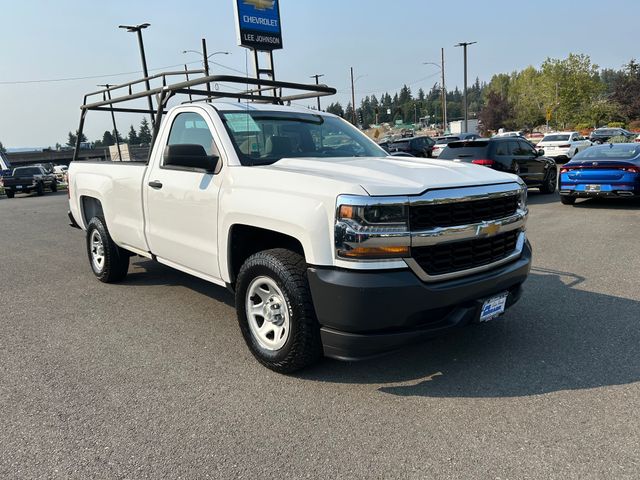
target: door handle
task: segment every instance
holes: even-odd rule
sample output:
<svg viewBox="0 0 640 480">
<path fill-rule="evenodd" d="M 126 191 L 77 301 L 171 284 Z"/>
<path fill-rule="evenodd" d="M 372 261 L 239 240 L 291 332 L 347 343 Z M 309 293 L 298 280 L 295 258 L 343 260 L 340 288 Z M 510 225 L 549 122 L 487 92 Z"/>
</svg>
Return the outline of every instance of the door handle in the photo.
<svg viewBox="0 0 640 480">
<path fill-rule="evenodd" d="M 151 187 L 155 189 L 160 189 L 164 186 L 163 185 L 160 181 L 149 181 L 148 184 Z"/>
</svg>

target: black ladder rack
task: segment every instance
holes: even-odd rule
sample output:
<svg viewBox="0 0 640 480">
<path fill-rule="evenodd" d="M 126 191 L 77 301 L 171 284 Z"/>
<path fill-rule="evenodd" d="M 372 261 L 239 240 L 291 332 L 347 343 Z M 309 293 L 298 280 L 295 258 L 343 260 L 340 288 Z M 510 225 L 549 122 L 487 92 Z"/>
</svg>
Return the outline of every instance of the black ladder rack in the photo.
<svg viewBox="0 0 640 480">
<path fill-rule="evenodd" d="M 189 103 L 227 98 L 240 101 L 245 100 L 253 102 L 283 105 L 288 102 L 336 94 L 336 89 L 324 85 L 293 83 L 260 78 L 254 78 L 226 75 L 217 75 L 203 76 L 190 80 L 173 83 L 167 81 L 173 77 L 197 74 L 202 74 L 203 70 L 165 72 L 154 75 L 86 94 L 81 109 L 81 114 L 73 160 L 77 160 L 86 115 L 88 111 L 102 111 L 123 113 L 156 114 L 152 124 L 153 132 L 151 146 L 155 142 L 162 117 L 166 112 L 168 101 L 176 95 L 186 95 L 190 98 L 183 103 Z M 156 109 L 133 107 L 127 106 L 126 103 L 143 98 L 155 98 Z M 136 92 L 136 87 L 146 86 L 151 81 L 161 81 L 161 86 Z M 209 91 L 206 86 L 215 83 L 218 89 Z"/>
</svg>

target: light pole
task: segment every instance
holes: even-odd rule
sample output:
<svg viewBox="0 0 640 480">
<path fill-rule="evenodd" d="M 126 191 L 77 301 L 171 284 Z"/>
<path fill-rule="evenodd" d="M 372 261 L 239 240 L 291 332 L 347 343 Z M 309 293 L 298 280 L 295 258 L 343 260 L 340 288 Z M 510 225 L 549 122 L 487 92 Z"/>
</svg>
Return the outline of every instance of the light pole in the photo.
<svg viewBox="0 0 640 480">
<path fill-rule="evenodd" d="M 464 57 L 464 119 L 464 131 L 467 132 L 468 130 L 468 113 L 467 90 L 467 46 L 472 45 L 478 43 L 474 41 L 475 42 L 461 42 L 453 46 L 456 47 L 463 47 Z"/>
<path fill-rule="evenodd" d="M 433 65 L 441 69 L 441 95 L 442 117 L 442 125 L 443 131 L 447 131 L 447 104 L 446 93 L 445 78 L 444 55 L 444 47 L 441 50 L 441 64 L 433 62 L 423 62 L 423 64 L 428 65 Z"/>
<path fill-rule="evenodd" d="M 142 35 L 142 30 L 150 26 L 149 22 L 137 25 L 119 25 L 119 28 L 124 29 L 128 32 L 135 33 L 137 34 L 138 41 L 142 64 L 144 77 L 145 77 L 145 85 L 148 92 L 150 89 L 150 84 L 148 78 L 148 74 L 147 65 Z M 155 120 L 153 104 L 151 96 L 148 96 L 148 102 L 152 124 L 154 124 Z"/>
<path fill-rule="evenodd" d="M 316 75 L 311 75 L 310 78 L 315 78 L 316 82 L 316 85 L 319 85 L 319 78 L 323 77 L 325 75 L 323 74 L 314 74 Z M 320 98 L 318 95 L 317 100 L 317 106 L 319 112 L 321 109 Z"/>
</svg>

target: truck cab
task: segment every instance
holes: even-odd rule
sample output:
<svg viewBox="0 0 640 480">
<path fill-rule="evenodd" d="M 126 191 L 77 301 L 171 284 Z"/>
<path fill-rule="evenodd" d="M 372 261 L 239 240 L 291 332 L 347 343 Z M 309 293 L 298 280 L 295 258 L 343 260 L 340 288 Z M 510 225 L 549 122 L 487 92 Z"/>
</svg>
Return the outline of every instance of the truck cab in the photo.
<svg viewBox="0 0 640 480">
<path fill-rule="evenodd" d="M 103 282 L 125 281 L 131 255 L 139 255 L 231 289 L 235 294 L 239 325 L 247 345 L 259 362 L 278 372 L 290 372 L 311 365 L 324 355 L 340 359 L 358 359 L 385 353 L 422 339 L 471 323 L 492 320 L 518 300 L 530 268 L 531 249 L 526 237 L 526 187 L 518 177 L 477 166 L 406 157 L 392 157 L 356 128 L 337 116 L 300 107 L 260 102 L 190 102 L 167 109 L 158 106 L 153 145 L 147 162 L 72 162 L 69 173 L 71 223 L 86 231 L 86 248 L 93 274 Z M 197 80 L 164 89 L 188 93 Z M 221 81 L 219 77 L 204 77 L 201 82 Z M 99 101 L 86 109 L 104 107 Z"/>
</svg>

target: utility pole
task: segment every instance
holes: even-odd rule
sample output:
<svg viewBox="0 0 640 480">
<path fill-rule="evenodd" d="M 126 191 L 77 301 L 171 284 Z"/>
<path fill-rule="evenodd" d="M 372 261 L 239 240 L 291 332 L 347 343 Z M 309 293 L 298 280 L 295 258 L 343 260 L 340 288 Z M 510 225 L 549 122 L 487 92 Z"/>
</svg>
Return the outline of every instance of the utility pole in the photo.
<svg viewBox="0 0 640 480">
<path fill-rule="evenodd" d="M 122 155 L 119 140 L 119 135 L 116 124 L 115 114 L 113 110 L 113 104 L 110 104 L 111 110 L 111 114 L 114 132 L 119 158 L 120 161 L 122 161 Z M 99 87 L 103 87 L 107 89 L 106 93 L 107 99 L 111 100 L 111 94 L 108 89 L 114 85 L 108 84 L 104 84 L 100 85 L 96 85 Z"/>
<path fill-rule="evenodd" d="M 126 29 L 127 32 L 136 33 L 137 35 L 143 70 L 143 72 L 145 79 L 145 85 L 148 92 L 150 89 L 150 84 L 148 78 L 148 74 L 147 65 L 142 35 L 142 30 L 150 26 L 149 22 L 144 24 L 134 25 L 120 25 L 119 28 Z M 155 124 L 155 120 L 153 102 L 151 96 L 148 96 L 148 102 L 152 124 Z"/>
<path fill-rule="evenodd" d="M 203 64 L 205 72 L 205 76 L 210 76 L 209 65 L 207 50 L 206 39 L 202 37 L 202 44 Z M 211 86 L 209 82 L 207 82 L 207 89 L 208 95 L 210 98 L 211 94 Z M 211 101 L 209 97 L 208 102 L 210 102 Z"/>
<path fill-rule="evenodd" d="M 350 67 L 351 79 L 352 102 L 352 121 L 353 125 L 357 125 L 356 116 L 355 98 L 354 77 L 353 67 Z"/>
<path fill-rule="evenodd" d="M 447 130 L 447 100 L 446 95 L 445 74 L 444 49 L 445 48 L 441 48 L 441 68 L 442 80 L 441 85 L 442 83 L 442 108 L 443 128 L 443 132 Z"/>
<path fill-rule="evenodd" d="M 314 74 L 316 75 L 311 75 L 310 78 L 315 78 L 316 82 L 316 85 L 319 85 L 319 78 L 323 77 L 325 75 L 323 74 Z M 318 96 L 317 99 L 317 105 L 318 111 L 321 111 L 320 96 Z"/>
<path fill-rule="evenodd" d="M 466 133 L 468 130 L 468 113 L 467 90 L 467 47 L 478 42 L 462 42 L 455 45 L 455 47 L 463 47 L 464 63 L 464 124 L 464 129 Z"/>
</svg>

